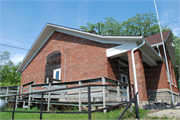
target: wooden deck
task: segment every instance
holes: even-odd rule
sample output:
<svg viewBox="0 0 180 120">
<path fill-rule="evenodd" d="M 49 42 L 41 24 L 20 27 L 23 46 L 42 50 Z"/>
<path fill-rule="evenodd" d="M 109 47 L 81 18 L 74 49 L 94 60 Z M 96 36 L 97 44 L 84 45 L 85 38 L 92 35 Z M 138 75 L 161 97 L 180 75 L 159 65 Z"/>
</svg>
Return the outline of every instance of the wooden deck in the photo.
<svg viewBox="0 0 180 120">
<path fill-rule="evenodd" d="M 103 85 L 107 84 L 120 85 L 127 85 L 127 83 L 124 83 L 117 80 L 115 80 L 108 78 L 103 77 L 101 78 L 96 78 L 84 80 L 82 80 L 67 82 L 52 83 L 49 81 L 60 81 L 58 80 L 52 79 L 48 79 L 46 84 L 35 84 L 35 81 L 30 82 L 25 84 L 21 86 L 21 94 L 24 93 L 32 93 L 40 91 L 54 90 L 62 88 L 67 88 L 66 90 L 62 90 L 50 92 L 46 92 L 46 93 L 43 98 L 43 104 L 47 104 L 47 109 L 49 112 L 51 104 L 52 105 L 68 105 L 77 106 L 79 107 L 79 111 L 82 111 L 82 106 L 88 106 L 88 92 L 87 87 L 81 88 L 77 88 L 71 89 L 72 86 L 80 86 L 89 84 L 93 84 L 97 85 L 97 83 L 101 83 Z M 130 99 L 129 86 L 126 86 L 126 88 L 122 90 L 120 86 L 94 86 L 92 87 L 91 88 L 91 102 L 92 106 L 97 106 L 104 107 L 112 105 L 115 105 L 124 102 L 128 102 Z M 25 95 L 17 97 L 16 104 L 16 108 L 18 107 L 18 103 L 23 103 L 23 108 L 30 108 L 31 104 L 36 103 L 36 104 L 40 104 L 41 94 L 28 94 L 30 95 Z M 13 87 L 2 87 L 0 93 L 1 93 L 1 97 L 5 95 L 11 95 L 13 91 L 14 92 L 16 92 L 13 94 L 19 94 L 19 86 Z M 8 102 L 12 101 L 12 97 L 6 97 L 5 99 L 7 103 Z M 13 90 L 10 89 L 13 88 Z"/>
</svg>

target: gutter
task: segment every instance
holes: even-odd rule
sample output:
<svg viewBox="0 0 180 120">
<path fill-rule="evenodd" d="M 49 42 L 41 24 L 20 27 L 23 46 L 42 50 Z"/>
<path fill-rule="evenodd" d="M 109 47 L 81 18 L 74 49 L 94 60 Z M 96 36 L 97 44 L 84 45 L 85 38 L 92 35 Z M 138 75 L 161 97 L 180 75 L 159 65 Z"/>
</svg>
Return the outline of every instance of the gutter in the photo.
<svg viewBox="0 0 180 120">
<path fill-rule="evenodd" d="M 142 38 L 143 38 L 141 35 L 140 39 L 141 39 L 143 40 L 142 44 L 141 44 L 133 49 L 132 49 L 131 53 L 132 57 L 132 62 L 133 68 L 134 78 L 135 88 L 136 94 L 138 92 L 137 79 L 136 74 L 136 70 L 134 56 L 134 51 L 138 49 L 144 45 L 145 45 L 146 41 L 143 39 Z M 139 98 L 137 94 L 137 101 L 139 104 Z"/>
</svg>

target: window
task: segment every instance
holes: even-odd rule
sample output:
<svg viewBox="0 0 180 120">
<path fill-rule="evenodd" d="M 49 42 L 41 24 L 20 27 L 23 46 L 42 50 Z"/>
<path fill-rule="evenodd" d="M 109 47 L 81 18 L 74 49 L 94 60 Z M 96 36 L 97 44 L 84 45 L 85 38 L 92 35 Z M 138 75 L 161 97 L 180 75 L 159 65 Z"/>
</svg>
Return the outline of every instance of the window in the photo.
<svg viewBox="0 0 180 120">
<path fill-rule="evenodd" d="M 61 53 L 57 51 L 56 52 L 50 53 L 46 58 L 46 62 L 45 77 L 45 84 L 48 77 L 49 78 L 59 79 L 60 81 L 61 77 Z"/>
<path fill-rule="evenodd" d="M 55 79 L 59 79 L 60 81 L 61 77 L 61 68 L 57 68 L 59 69 L 54 69 L 53 72 L 53 78 Z"/>
<path fill-rule="evenodd" d="M 119 68 L 120 72 L 122 72 L 128 74 L 129 70 L 128 68 L 128 64 L 125 63 L 119 60 L 118 59 L 119 64 Z"/>
</svg>

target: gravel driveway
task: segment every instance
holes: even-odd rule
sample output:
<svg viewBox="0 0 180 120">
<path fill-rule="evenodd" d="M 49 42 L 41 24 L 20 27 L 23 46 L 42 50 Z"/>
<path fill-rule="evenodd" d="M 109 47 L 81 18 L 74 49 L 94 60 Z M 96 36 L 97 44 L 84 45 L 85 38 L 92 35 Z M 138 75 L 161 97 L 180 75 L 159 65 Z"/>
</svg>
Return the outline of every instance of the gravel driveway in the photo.
<svg viewBox="0 0 180 120">
<path fill-rule="evenodd" d="M 157 111 L 150 113 L 147 114 L 147 116 L 152 117 L 154 116 L 159 117 L 168 116 L 166 117 L 173 118 L 171 117 L 179 118 L 180 120 L 180 109 L 164 109 L 166 110 Z"/>
</svg>

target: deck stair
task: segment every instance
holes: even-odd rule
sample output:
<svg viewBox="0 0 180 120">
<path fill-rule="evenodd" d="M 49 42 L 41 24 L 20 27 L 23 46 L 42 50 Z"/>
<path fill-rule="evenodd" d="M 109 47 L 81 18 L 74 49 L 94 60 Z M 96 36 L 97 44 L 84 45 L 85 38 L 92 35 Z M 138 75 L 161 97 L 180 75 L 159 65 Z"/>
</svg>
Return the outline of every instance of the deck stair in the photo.
<svg viewBox="0 0 180 120">
<path fill-rule="evenodd" d="M 25 100 L 23 103 L 23 110 L 25 108 L 29 109 L 31 107 L 29 105 L 25 105 Z"/>
</svg>

